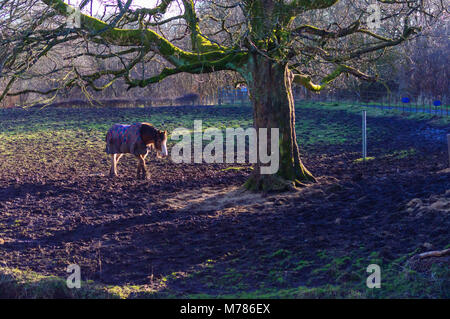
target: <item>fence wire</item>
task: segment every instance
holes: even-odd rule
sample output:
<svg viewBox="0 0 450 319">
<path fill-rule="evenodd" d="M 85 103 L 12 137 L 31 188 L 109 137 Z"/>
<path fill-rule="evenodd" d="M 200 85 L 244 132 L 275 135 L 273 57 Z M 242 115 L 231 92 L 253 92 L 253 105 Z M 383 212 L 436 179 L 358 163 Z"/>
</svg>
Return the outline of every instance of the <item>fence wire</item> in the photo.
<svg viewBox="0 0 450 319">
<path fill-rule="evenodd" d="M 336 92 L 309 93 L 294 92 L 294 98 L 296 103 L 321 102 L 326 102 L 352 106 L 360 106 L 364 108 L 370 107 L 388 110 L 396 110 L 404 112 L 426 113 L 441 116 L 449 116 L 450 102 L 447 95 L 434 97 L 421 95 L 417 96 L 412 96 L 411 94 L 398 92 L 389 94 L 382 94 L 378 91 L 364 91 L 363 93 L 346 91 Z M 240 88 L 219 88 L 217 96 L 217 105 L 249 105 L 250 101 L 249 96 L 247 91 Z"/>
</svg>

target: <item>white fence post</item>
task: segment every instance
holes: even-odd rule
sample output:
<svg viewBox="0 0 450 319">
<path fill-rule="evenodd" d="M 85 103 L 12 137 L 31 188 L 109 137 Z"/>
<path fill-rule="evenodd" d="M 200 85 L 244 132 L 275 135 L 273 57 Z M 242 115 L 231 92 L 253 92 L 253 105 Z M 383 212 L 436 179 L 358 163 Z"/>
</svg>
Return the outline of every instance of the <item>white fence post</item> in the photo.
<svg viewBox="0 0 450 319">
<path fill-rule="evenodd" d="M 363 110 L 362 113 L 362 153 L 363 161 L 365 161 L 367 156 L 367 140 L 366 121 L 366 110 Z"/>
<path fill-rule="evenodd" d="M 450 166 L 450 134 L 447 134 L 447 141 L 448 147 L 449 161 L 449 168 Z"/>
</svg>

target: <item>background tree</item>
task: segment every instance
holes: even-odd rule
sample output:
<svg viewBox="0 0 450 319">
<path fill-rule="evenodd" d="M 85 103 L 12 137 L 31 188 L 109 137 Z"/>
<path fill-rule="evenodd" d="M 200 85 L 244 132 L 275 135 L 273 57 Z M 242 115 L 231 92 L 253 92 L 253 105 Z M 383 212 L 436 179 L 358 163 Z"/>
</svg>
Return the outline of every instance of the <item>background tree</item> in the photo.
<svg viewBox="0 0 450 319">
<path fill-rule="evenodd" d="M 253 107 L 255 128 L 279 128 L 280 170 L 274 175 L 260 175 L 259 162 L 246 185 L 250 189 L 277 190 L 315 181 L 314 177 L 302 164 L 295 132 L 295 117 L 292 84 L 297 83 L 314 92 L 319 92 L 340 76 L 346 74 L 368 81 L 377 81 L 376 71 L 368 64 L 430 25 L 445 10 L 442 0 L 380 0 L 371 2 L 380 10 L 381 24 L 372 23 L 373 12 L 368 9 L 369 1 L 305 0 L 194 1 L 190 0 L 159 0 L 152 9 L 135 7 L 132 0 L 104 1 L 106 10 L 103 15 L 95 18 L 81 13 L 80 26 L 69 27 L 66 22 L 73 9 L 61 0 L 4 0 L 0 6 L 2 20 L 0 25 L 2 46 L 7 53 L 2 66 L 2 77 L 6 80 L 0 100 L 6 96 L 27 93 L 55 94 L 72 87 L 78 87 L 85 91 L 90 88 L 95 91 L 105 90 L 121 78 L 130 89 L 146 87 L 170 76 L 182 73 L 199 74 L 229 71 L 237 73 L 247 83 Z M 52 53 L 70 43 L 71 50 L 67 58 L 71 64 L 60 64 L 57 58 L 41 76 L 50 76 L 53 82 L 47 90 L 41 91 L 30 87 L 12 92 L 14 82 L 32 73 L 37 61 L 51 58 Z M 81 68 L 79 60 L 88 57 L 101 61 L 116 61 L 103 65 L 100 69 L 85 65 Z M 157 68 L 138 67 L 152 62 L 157 62 Z M 92 0 L 82 0 L 80 6 L 82 11 Z"/>
</svg>

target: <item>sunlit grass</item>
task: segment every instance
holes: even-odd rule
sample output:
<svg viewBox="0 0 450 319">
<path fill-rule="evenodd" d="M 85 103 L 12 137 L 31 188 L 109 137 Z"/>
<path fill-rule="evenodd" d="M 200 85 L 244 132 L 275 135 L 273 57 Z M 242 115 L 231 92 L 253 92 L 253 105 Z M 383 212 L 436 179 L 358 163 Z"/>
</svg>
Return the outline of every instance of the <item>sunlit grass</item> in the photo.
<svg viewBox="0 0 450 319">
<path fill-rule="evenodd" d="M 345 255 L 337 254 L 332 250 L 319 250 L 316 255 L 282 249 L 269 254 L 259 256 L 260 263 L 251 264 L 239 257 L 227 261 L 228 268 L 223 268 L 221 261 L 208 259 L 189 273 L 176 272 L 160 278 L 157 290 L 147 285 L 105 285 L 90 281 L 82 281 L 80 289 L 68 289 L 64 278 L 41 275 L 35 272 L 0 267 L 0 298 L 180 298 L 343 298 L 450 298 L 448 287 L 449 270 L 443 265 L 434 265 L 428 273 L 418 273 L 404 266 L 406 260 L 417 252 L 412 252 L 386 264 L 377 252 L 366 253 L 362 249 L 349 252 Z M 382 268 L 381 289 L 371 289 L 366 287 L 367 265 L 375 263 Z M 189 285 L 195 281 L 195 286 L 213 291 L 221 291 L 216 294 L 203 292 L 184 294 L 172 289 L 173 285 Z M 299 275 L 310 279 L 299 285 L 296 280 Z M 327 283 L 314 284 L 314 278 L 326 278 Z M 258 278 L 256 286 L 252 285 L 254 278 Z"/>
</svg>

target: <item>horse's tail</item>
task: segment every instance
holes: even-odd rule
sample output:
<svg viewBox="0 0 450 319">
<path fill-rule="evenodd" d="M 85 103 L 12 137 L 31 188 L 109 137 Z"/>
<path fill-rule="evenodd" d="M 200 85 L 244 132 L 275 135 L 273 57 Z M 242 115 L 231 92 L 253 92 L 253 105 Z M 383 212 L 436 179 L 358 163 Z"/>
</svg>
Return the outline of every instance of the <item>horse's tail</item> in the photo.
<svg viewBox="0 0 450 319">
<path fill-rule="evenodd" d="M 112 136 L 112 129 L 110 128 L 107 133 L 105 137 L 106 146 L 105 151 L 105 152 L 109 154 L 109 146 L 111 142 Z"/>
</svg>

